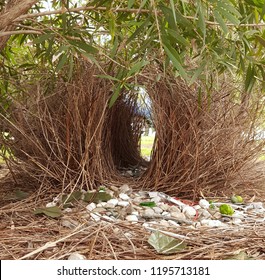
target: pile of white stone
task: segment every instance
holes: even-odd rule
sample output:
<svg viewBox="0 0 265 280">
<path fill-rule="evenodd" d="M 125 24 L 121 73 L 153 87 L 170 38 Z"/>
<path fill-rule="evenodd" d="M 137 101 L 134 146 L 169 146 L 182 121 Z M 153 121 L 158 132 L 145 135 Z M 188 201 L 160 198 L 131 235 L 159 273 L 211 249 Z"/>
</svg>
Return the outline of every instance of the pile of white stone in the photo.
<svg viewBox="0 0 265 280">
<path fill-rule="evenodd" d="M 120 188 L 112 187 L 103 191 L 110 194 L 112 198 L 105 202 L 101 202 L 97 203 L 93 202 L 89 203 L 86 207 L 87 213 L 91 220 L 97 222 L 101 221 L 116 222 L 125 220 L 131 223 L 140 223 L 145 227 L 160 228 L 186 226 L 193 228 L 204 226 L 209 227 L 229 227 L 242 226 L 248 222 L 255 222 L 257 223 L 265 221 L 265 209 L 262 202 L 253 202 L 246 204 L 234 204 L 230 202 L 219 203 L 221 202 L 210 202 L 205 199 L 201 199 L 196 205 L 189 205 L 177 199 L 160 192 L 151 192 L 145 191 L 133 192 L 129 185 L 124 185 Z M 219 206 L 225 203 L 229 205 L 234 209 L 233 215 L 224 215 L 220 213 Z"/>
</svg>

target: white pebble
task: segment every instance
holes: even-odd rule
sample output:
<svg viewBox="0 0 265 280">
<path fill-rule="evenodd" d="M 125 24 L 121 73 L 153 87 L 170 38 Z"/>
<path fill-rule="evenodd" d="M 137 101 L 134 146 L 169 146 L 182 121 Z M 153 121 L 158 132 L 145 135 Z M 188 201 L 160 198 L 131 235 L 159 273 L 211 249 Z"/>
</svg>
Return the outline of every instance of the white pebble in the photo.
<svg viewBox="0 0 265 280">
<path fill-rule="evenodd" d="M 97 204 L 97 208 L 105 207 L 107 203 L 105 202 L 101 202 Z"/>
<path fill-rule="evenodd" d="M 127 207 L 130 203 L 127 201 L 119 201 L 118 204 L 118 206 Z"/>
<path fill-rule="evenodd" d="M 183 213 L 179 212 L 173 212 L 172 211 L 171 216 L 176 219 L 181 221 L 186 219 L 186 217 Z"/>
<path fill-rule="evenodd" d="M 158 205 L 162 210 L 166 211 L 171 207 L 167 204 L 163 203 L 159 203 Z"/>
<path fill-rule="evenodd" d="M 170 212 L 179 212 L 180 214 L 181 211 L 179 207 L 174 205 L 172 206 L 170 206 L 169 209 Z"/>
<path fill-rule="evenodd" d="M 149 208 L 147 209 L 145 209 L 144 214 L 145 216 L 149 217 L 153 217 L 155 213 L 153 209 Z"/>
<path fill-rule="evenodd" d="M 118 199 L 111 199 L 107 201 L 108 206 L 109 205 L 110 205 L 114 206 L 109 208 L 114 208 L 116 205 L 117 207 L 118 201 L 119 203 Z M 106 205 L 105 207 L 107 207 Z"/>
<path fill-rule="evenodd" d="M 134 215 L 139 216 L 139 212 L 137 211 L 132 211 L 131 214 Z"/>
<path fill-rule="evenodd" d="M 194 209 L 198 210 L 202 208 L 200 205 L 196 205 L 192 207 L 194 207 Z"/>
<path fill-rule="evenodd" d="M 238 218 L 233 218 L 232 224 L 233 222 L 234 225 L 238 225 L 242 223 L 242 220 Z"/>
<path fill-rule="evenodd" d="M 179 227 L 180 226 L 177 222 L 170 220 L 169 219 L 168 223 L 173 226 L 175 227 Z"/>
<path fill-rule="evenodd" d="M 163 225 L 165 227 L 169 227 L 170 226 L 169 222 L 165 220 L 161 220 L 160 223 L 160 225 Z"/>
<path fill-rule="evenodd" d="M 100 218 L 99 214 L 91 213 L 90 215 L 92 219 L 96 222 L 100 221 L 101 218 Z"/>
<path fill-rule="evenodd" d="M 154 207 L 152 208 L 156 214 L 161 214 L 163 211 L 161 208 L 157 207 Z"/>
<path fill-rule="evenodd" d="M 127 194 L 123 193 L 120 193 L 119 196 L 122 200 L 129 200 L 130 198 Z"/>
<path fill-rule="evenodd" d="M 195 216 L 196 215 L 196 211 L 193 207 L 189 206 L 187 206 L 183 209 L 183 213 L 189 218 L 191 218 Z"/>
<path fill-rule="evenodd" d="M 68 256 L 68 260 L 84 260 L 87 258 L 85 256 L 80 254 L 76 252 L 75 253 L 71 253 L 69 257 Z"/>
<path fill-rule="evenodd" d="M 138 221 L 138 217 L 135 215 L 128 215 L 127 217 L 126 215 L 126 220 L 130 222 L 137 222 Z"/>
<path fill-rule="evenodd" d="M 149 192 L 149 197 L 151 198 L 158 197 L 158 192 Z"/>
<path fill-rule="evenodd" d="M 88 211 L 92 211 L 96 208 L 96 204 L 93 202 L 89 204 L 86 206 L 86 208 Z"/>
<path fill-rule="evenodd" d="M 48 207 L 52 207 L 56 206 L 56 202 L 52 201 L 54 202 L 47 203 L 46 205 L 47 209 Z"/>
<path fill-rule="evenodd" d="M 160 202 L 162 198 L 158 196 L 156 197 L 154 197 L 150 200 L 156 203 Z"/>
<path fill-rule="evenodd" d="M 121 193 L 125 193 L 128 194 L 132 193 L 132 189 L 133 188 L 129 187 L 129 185 L 125 184 L 121 186 L 120 191 Z"/>
<path fill-rule="evenodd" d="M 202 220 L 201 223 L 202 226 L 215 227 L 219 227 L 223 226 L 223 223 L 221 221 L 217 220 Z"/>
<path fill-rule="evenodd" d="M 210 205 L 210 203 L 206 200 L 205 199 L 201 199 L 199 202 L 199 206 L 204 209 L 208 209 Z"/>
<path fill-rule="evenodd" d="M 163 211 L 162 215 L 165 216 L 166 216 L 170 217 L 171 215 L 172 214 L 166 211 Z"/>
</svg>

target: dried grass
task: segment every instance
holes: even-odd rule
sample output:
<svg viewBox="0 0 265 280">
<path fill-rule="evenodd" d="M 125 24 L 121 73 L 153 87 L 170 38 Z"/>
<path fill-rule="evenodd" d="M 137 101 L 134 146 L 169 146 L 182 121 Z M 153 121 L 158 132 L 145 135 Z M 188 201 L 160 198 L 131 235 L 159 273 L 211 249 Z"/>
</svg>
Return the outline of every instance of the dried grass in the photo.
<svg viewBox="0 0 265 280">
<path fill-rule="evenodd" d="M 255 126 L 263 109 L 258 99 L 239 102 L 234 96 L 236 90 L 229 85 L 225 85 L 221 91 L 212 91 L 211 96 L 203 95 L 198 103 L 198 87 L 190 88 L 178 79 L 168 79 L 156 68 L 150 68 L 137 81 L 144 86 L 152 102 L 153 121 L 156 129 L 156 137 L 149 165 L 140 157 L 139 141 L 144 120 L 136 114 L 137 100 L 137 93 L 132 91 L 123 91 L 114 106 L 110 110 L 108 106 L 112 86 L 110 82 L 96 77 L 101 72 L 89 64 L 83 64 L 72 83 L 68 83 L 58 79 L 52 92 L 46 95 L 41 84 L 28 90 L 28 95 L 20 101 L 14 101 L 11 111 L 2 116 L 1 126 L 9 131 L 15 140 L 7 140 L 1 136 L 0 144 L 3 144 L 14 152 L 15 157 L 6 158 L 13 180 L 12 184 L 4 182 L 0 189 L 1 208 L 0 255 L 1 259 L 65 259 L 72 251 L 78 251 L 90 259 L 223 259 L 239 248 L 258 258 L 264 259 L 264 224 L 251 224 L 242 231 L 227 232 L 226 230 L 178 228 L 178 233 L 192 238 L 186 251 L 167 257 L 159 255 L 147 244 L 148 232 L 139 225 L 133 225 L 123 222 L 114 224 L 102 223 L 93 224 L 85 221 L 79 209 L 65 216 L 79 221 L 80 227 L 70 230 L 63 227 L 55 220 L 33 216 L 32 211 L 36 205 L 45 205 L 56 194 L 71 191 L 76 188 L 93 189 L 101 185 L 119 185 L 127 183 L 136 189 L 157 190 L 181 197 L 195 199 L 202 195 L 215 197 L 238 192 L 243 193 L 247 196 L 257 195 L 264 198 L 264 167 L 256 164 L 256 159 L 265 144 L 261 141 L 255 141 Z M 16 188 L 28 188 L 29 184 L 31 197 L 18 203 L 9 202 L 8 196 Z M 146 171 L 138 178 L 127 178 L 119 170 L 138 165 L 147 167 Z M 157 74 L 161 74 L 161 78 L 157 82 Z"/>
<path fill-rule="evenodd" d="M 1 219 L 0 242 L 0 259 L 67 259 L 70 254 L 74 252 L 78 252 L 84 255 L 88 259 L 120 259 L 124 260 L 143 259 L 224 259 L 238 257 L 240 252 L 244 252 L 243 257 L 251 257 L 255 259 L 265 259 L 265 254 L 264 241 L 265 223 L 249 223 L 230 229 L 202 228 L 194 229 L 182 226 L 175 229 L 172 228 L 164 229 L 183 237 L 181 238 L 189 245 L 184 250 L 172 255 L 165 255 L 157 254 L 155 250 L 148 244 L 148 239 L 151 233 L 146 230 L 139 224 L 130 224 L 127 222 L 122 222 L 110 223 L 105 221 L 97 222 L 86 221 L 84 208 L 80 207 L 75 208 L 72 213 L 65 213 L 61 220 L 51 219 L 32 215 L 32 209 L 34 202 L 24 203 L 24 209 L 17 206 L 11 207 L 9 205 L 1 209 L 0 214 L 3 218 Z M 79 224 L 74 228 L 70 229 L 62 226 L 62 219 L 72 221 Z"/>
</svg>

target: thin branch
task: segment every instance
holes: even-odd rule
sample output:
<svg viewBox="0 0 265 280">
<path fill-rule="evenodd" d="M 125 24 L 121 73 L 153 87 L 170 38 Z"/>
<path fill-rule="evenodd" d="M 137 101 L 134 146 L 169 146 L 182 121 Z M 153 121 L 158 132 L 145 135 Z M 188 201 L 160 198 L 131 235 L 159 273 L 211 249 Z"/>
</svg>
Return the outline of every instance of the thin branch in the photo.
<svg viewBox="0 0 265 280">
<path fill-rule="evenodd" d="M 12 31 L 0 32 L 0 37 L 11 36 L 9 35 L 24 34 L 41 34 L 43 33 L 39 31 L 29 30 L 18 30 L 16 31 Z"/>
<path fill-rule="evenodd" d="M 27 19 L 49 15 L 62 14 L 66 12 L 75 12 L 77 13 L 83 11 L 92 11 L 90 10 L 99 11 L 107 11 L 109 10 L 113 12 L 124 12 L 140 14 L 140 13 L 145 14 L 147 13 L 150 14 L 151 10 L 147 9 L 138 9 L 118 8 L 114 8 L 110 9 L 106 7 L 104 7 L 86 6 L 88 7 L 83 7 L 71 8 L 67 10 L 65 9 L 60 9 L 51 11 L 47 11 L 43 12 L 24 15 L 20 16 L 13 21 L 21 21 Z M 236 25 L 232 23 L 228 23 L 225 25 L 230 26 L 251 27 L 260 27 L 265 26 L 265 23 L 242 24 Z M 206 24 L 219 26 L 220 25 L 218 22 L 205 20 Z M 197 17 L 187 16 L 182 16 L 187 19 L 199 21 Z M 161 14 L 161 12 L 157 11 L 157 14 Z"/>
</svg>

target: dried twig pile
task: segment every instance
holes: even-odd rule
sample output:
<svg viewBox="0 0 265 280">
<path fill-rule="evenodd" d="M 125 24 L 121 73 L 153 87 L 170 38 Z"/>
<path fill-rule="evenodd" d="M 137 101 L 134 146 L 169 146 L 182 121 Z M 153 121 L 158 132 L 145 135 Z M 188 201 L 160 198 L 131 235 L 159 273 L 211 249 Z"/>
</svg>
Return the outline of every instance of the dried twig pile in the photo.
<svg viewBox="0 0 265 280">
<path fill-rule="evenodd" d="M 261 109 L 258 102 L 240 102 L 234 96 L 235 90 L 228 86 L 223 88 L 221 92 L 212 91 L 211 96 L 198 95 L 197 88 L 190 88 L 178 79 L 170 79 L 163 76 L 157 68 L 151 68 L 138 79 L 146 90 L 151 102 L 153 122 L 156 130 L 156 137 L 151 160 L 145 173 L 135 180 L 123 177 L 119 169 L 139 165 L 147 165 L 146 161 L 140 157 L 140 137 L 144 119 L 138 114 L 137 105 L 138 92 L 123 90 L 113 107 L 109 108 L 108 103 L 112 94 L 110 82 L 96 76 L 101 73 L 92 65 L 86 64 L 79 68 L 78 74 L 70 84 L 58 79 L 53 91 L 46 95 L 42 92 L 42 87 L 29 91 L 29 95 L 20 102 L 16 101 L 8 119 L 4 116 L 4 125 L 15 140 L 1 139 L 14 153 L 16 159 L 8 159 L 9 165 L 21 170 L 45 185 L 60 186 L 62 190 L 76 187 L 92 189 L 102 184 L 118 184 L 128 181 L 137 188 L 154 189 L 177 195 L 195 198 L 202 191 L 210 195 L 226 190 L 231 186 L 249 186 L 250 181 L 254 184 L 262 178 L 251 172 L 250 166 L 262 147 L 263 143 L 255 141 L 254 124 Z M 161 74 L 160 81 L 156 80 L 157 74 Z"/>
</svg>

